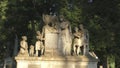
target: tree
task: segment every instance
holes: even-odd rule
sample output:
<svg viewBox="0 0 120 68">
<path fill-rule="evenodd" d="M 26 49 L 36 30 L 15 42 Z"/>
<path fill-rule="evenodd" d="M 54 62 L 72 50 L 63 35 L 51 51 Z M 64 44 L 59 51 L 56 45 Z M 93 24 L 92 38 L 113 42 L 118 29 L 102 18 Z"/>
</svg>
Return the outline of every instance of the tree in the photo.
<svg viewBox="0 0 120 68">
<path fill-rule="evenodd" d="M 0 13 L 0 39 L 1 37 L 0 42 L 0 46 L 1 44 L 0 49 L 0 59 L 4 58 L 2 57 L 6 55 L 4 54 L 8 51 L 6 49 L 7 47 L 5 43 L 7 39 L 7 33 L 5 32 L 7 32 L 4 26 L 4 24 L 6 20 L 6 11 L 8 8 L 7 9 L 8 1 L 6 0 L 2 0 L 4 1 L 0 1 L 0 10 L 1 8 Z M 2 52 L 3 51 L 5 52 Z"/>
<path fill-rule="evenodd" d="M 100 64 L 104 64 L 104 61 L 106 61 L 108 56 L 113 57 L 114 55 L 115 59 L 115 60 L 119 60 L 120 55 L 119 51 L 120 51 L 119 41 L 120 42 L 119 37 L 120 39 L 120 33 L 119 29 L 120 21 L 120 1 L 118 0 L 108 0 L 110 1 L 104 0 L 62 0 L 1 0 L 0 3 L 0 39 L 1 37 L 0 42 L 1 45 L 0 50 L 0 58 L 1 60 L 4 56 L 5 52 L 4 53 L 2 52 L 6 50 L 6 48 L 11 49 L 12 49 L 14 43 L 15 42 L 11 40 L 15 37 L 15 34 L 17 34 L 19 38 L 20 39 L 22 35 L 27 35 L 29 40 L 27 41 L 31 44 L 34 44 L 35 40 L 35 31 L 40 30 L 41 30 L 43 25 L 44 25 L 42 21 L 42 15 L 43 13 L 48 14 L 60 16 L 58 15 L 64 15 L 66 19 L 67 19 L 71 22 L 72 28 L 79 25 L 81 23 L 89 30 L 90 36 L 90 50 L 95 51 L 96 55 L 97 54 L 101 61 L 100 60 Z M 116 67 L 119 68 L 120 66 L 118 65 L 120 62 L 118 61 L 116 61 Z M 6 42 L 10 41 L 10 46 L 7 47 Z"/>
</svg>

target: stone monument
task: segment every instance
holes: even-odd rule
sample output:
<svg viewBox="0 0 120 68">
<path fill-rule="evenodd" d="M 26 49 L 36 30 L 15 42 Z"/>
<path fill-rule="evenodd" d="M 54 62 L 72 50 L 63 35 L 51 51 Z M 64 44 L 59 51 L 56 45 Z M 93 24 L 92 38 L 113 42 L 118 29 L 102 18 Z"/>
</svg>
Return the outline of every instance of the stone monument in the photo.
<svg viewBox="0 0 120 68">
<path fill-rule="evenodd" d="M 78 29 L 79 28 L 75 27 L 75 33 L 72 35 L 74 36 L 73 47 L 74 52 L 76 55 L 80 55 L 78 54 L 83 52 L 82 51 L 80 47 L 82 46 L 82 31 L 78 31 Z"/>
<path fill-rule="evenodd" d="M 94 54 L 90 52 L 89 51 L 89 36 L 88 32 L 84 27 L 83 29 L 83 25 L 80 25 L 80 27 L 76 27 L 75 29 L 75 33 L 72 33 L 70 22 L 62 16 L 59 17 L 59 21 L 57 15 L 56 17 L 49 15 L 47 15 L 43 14 L 43 21 L 45 25 L 43 26 L 42 31 L 43 32 L 37 31 L 37 37 L 36 35 L 37 40 L 34 47 L 31 44 L 29 51 L 30 49 L 29 55 L 28 53 L 28 49 L 27 38 L 26 36 L 22 36 L 22 41 L 20 43 L 20 50 L 18 54 L 15 58 L 17 64 L 17 68 L 97 68 L 98 57 L 97 59 L 95 56 L 95 52 Z M 72 48 L 75 54 L 73 56 L 72 53 Z M 82 46 L 83 46 L 83 51 L 79 48 Z M 34 49 L 35 47 L 35 52 L 32 51 L 34 51 Z M 80 54 L 83 52 L 83 55 Z M 35 53 L 35 56 L 34 54 Z"/>
<path fill-rule="evenodd" d="M 45 24 L 43 27 L 42 31 L 42 35 L 45 40 L 44 39 L 45 51 L 46 56 L 47 55 L 51 54 L 49 55 L 53 55 L 54 53 L 59 54 L 58 52 L 60 48 L 59 39 L 59 34 L 58 21 L 55 20 L 57 20 L 54 16 L 48 15 L 44 15 L 43 13 L 43 20 Z"/>
</svg>

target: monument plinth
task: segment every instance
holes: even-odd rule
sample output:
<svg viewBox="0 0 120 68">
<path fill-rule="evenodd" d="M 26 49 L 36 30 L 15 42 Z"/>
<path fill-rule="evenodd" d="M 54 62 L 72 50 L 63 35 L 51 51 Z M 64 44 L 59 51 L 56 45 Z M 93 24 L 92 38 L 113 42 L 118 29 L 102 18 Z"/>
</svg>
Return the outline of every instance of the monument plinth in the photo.
<svg viewBox="0 0 120 68">
<path fill-rule="evenodd" d="M 59 44 L 58 41 L 59 43 L 58 37 L 59 37 L 57 33 L 47 33 L 49 34 L 45 34 L 46 38 L 45 40 L 46 42 L 45 43 L 46 49 L 55 49 L 59 48 Z"/>
<path fill-rule="evenodd" d="M 55 67 L 60 68 L 97 68 L 97 61 L 99 60 L 92 57 L 88 56 L 90 57 L 82 56 L 54 56 L 50 55 L 48 56 L 34 57 L 18 57 L 14 58 L 17 60 L 17 68 L 57 68 Z"/>
<path fill-rule="evenodd" d="M 58 18 L 53 16 L 47 15 L 43 15 L 43 21 L 45 22 L 45 26 L 43 26 L 42 33 L 39 32 L 41 31 L 37 31 L 37 37 L 36 35 L 37 40 L 34 47 L 32 44 L 29 50 L 31 51 L 28 54 L 28 48 L 27 41 L 26 43 L 27 38 L 26 36 L 22 37 L 23 39 L 20 44 L 20 50 L 18 54 L 19 55 L 15 57 L 15 59 L 17 63 L 17 68 L 97 68 L 97 65 L 98 59 L 94 53 L 95 52 L 89 52 L 89 46 L 88 42 L 89 44 L 88 39 L 89 39 L 88 32 L 87 30 L 83 28 L 83 26 L 78 29 L 77 27 L 74 34 L 72 34 L 72 33 L 69 21 L 65 20 L 60 18 L 61 22 L 57 21 L 56 18 Z M 83 49 L 80 48 L 83 47 Z M 51 24 L 53 25 L 48 25 Z M 35 47 L 35 51 L 34 49 Z M 82 54 L 84 55 L 81 55 Z"/>
</svg>

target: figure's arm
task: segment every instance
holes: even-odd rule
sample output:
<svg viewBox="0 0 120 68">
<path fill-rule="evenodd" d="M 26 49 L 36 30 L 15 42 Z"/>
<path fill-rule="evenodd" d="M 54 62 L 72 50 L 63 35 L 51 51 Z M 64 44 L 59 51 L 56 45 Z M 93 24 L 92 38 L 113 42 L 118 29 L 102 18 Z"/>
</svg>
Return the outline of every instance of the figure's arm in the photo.
<svg viewBox="0 0 120 68">
<path fill-rule="evenodd" d="M 79 35 L 75 33 L 74 32 L 74 37 L 80 38 L 80 35 Z"/>
<path fill-rule="evenodd" d="M 35 44 L 35 50 L 37 50 L 37 41 Z"/>
<path fill-rule="evenodd" d="M 42 37 L 42 40 L 45 40 L 45 27 L 43 27 L 42 30 L 42 35 L 41 33 Z"/>
<path fill-rule="evenodd" d="M 20 47 L 24 49 L 25 49 L 23 45 L 24 45 L 24 42 L 22 40 L 20 43 Z"/>
<path fill-rule="evenodd" d="M 26 49 L 28 49 L 28 43 L 26 41 Z"/>
<path fill-rule="evenodd" d="M 21 48 L 23 44 L 21 40 L 20 45 Z"/>
<path fill-rule="evenodd" d="M 42 18 L 45 23 L 45 15 L 43 13 Z"/>
<path fill-rule="evenodd" d="M 86 35 L 88 40 L 89 40 L 89 33 L 87 29 L 86 31 Z"/>
<path fill-rule="evenodd" d="M 89 46 L 89 33 L 87 29 L 86 30 L 86 40 Z"/>
</svg>

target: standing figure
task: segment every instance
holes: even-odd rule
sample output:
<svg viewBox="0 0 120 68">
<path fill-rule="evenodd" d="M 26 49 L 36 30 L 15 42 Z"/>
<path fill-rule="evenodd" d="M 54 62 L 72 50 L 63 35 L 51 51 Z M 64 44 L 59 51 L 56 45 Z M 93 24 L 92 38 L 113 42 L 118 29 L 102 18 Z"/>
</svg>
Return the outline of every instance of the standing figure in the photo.
<svg viewBox="0 0 120 68">
<path fill-rule="evenodd" d="M 20 51 L 18 55 L 21 56 L 29 56 L 28 51 L 28 43 L 25 41 L 27 41 L 27 37 L 26 36 L 22 36 L 22 41 L 20 43 Z"/>
<path fill-rule="evenodd" d="M 60 19 L 61 21 L 60 28 L 61 26 L 61 36 L 63 49 L 63 54 L 66 55 L 71 55 L 71 47 L 72 41 L 71 34 L 72 36 L 71 32 L 71 28 L 69 22 L 65 20 L 61 17 Z"/>
<path fill-rule="evenodd" d="M 75 33 L 73 34 L 74 38 L 73 47 L 74 52 L 76 55 L 80 55 L 78 54 L 82 52 L 80 47 L 82 46 L 82 32 L 77 30 L 79 29 L 76 27 L 75 28 Z"/>
<path fill-rule="evenodd" d="M 89 53 L 89 34 L 88 30 L 84 28 L 82 24 L 79 25 L 80 29 L 81 31 L 82 29 L 83 34 L 82 39 L 83 41 L 82 40 L 83 48 L 83 54 L 86 55 Z"/>
<path fill-rule="evenodd" d="M 41 31 L 37 31 L 37 37 L 36 35 L 37 40 L 35 45 L 36 55 L 37 56 L 43 55 L 44 51 L 44 46 L 42 40 L 42 36 L 40 32 Z"/>
<path fill-rule="evenodd" d="M 32 45 L 30 45 L 30 50 L 29 54 L 30 56 L 34 56 L 34 46 Z"/>
<path fill-rule="evenodd" d="M 58 21 L 59 23 L 58 18 L 57 16 L 51 16 L 51 20 L 52 26 L 54 30 L 58 30 L 58 26 L 59 24 Z"/>
<path fill-rule="evenodd" d="M 36 35 L 37 40 L 35 44 L 35 46 L 36 56 L 40 56 L 40 48 L 41 42 L 38 35 L 37 37 Z"/>
</svg>

